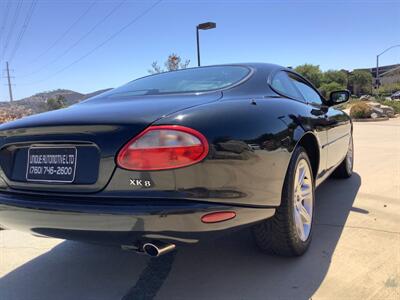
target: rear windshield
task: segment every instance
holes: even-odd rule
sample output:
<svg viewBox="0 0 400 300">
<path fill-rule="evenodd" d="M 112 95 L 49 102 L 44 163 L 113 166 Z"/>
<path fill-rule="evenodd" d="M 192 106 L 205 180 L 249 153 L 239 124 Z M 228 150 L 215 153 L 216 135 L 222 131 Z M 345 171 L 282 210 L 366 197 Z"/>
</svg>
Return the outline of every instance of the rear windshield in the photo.
<svg viewBox="0 0 400 300">
<path fill-rule="evenodd" d="M 226 88 L 240 81 L 248 75 L 250 71 L 247 67 L 239 66 L 215 66 L 211 67 L 196 68 L 162 73 L 138 79 L 131 82 L 119 88 L 113 90 L 106 96 L 111 97 L 117 97 L 164 94 L 179 93 L 191 93 L 211 91 Z"/>
</svg>

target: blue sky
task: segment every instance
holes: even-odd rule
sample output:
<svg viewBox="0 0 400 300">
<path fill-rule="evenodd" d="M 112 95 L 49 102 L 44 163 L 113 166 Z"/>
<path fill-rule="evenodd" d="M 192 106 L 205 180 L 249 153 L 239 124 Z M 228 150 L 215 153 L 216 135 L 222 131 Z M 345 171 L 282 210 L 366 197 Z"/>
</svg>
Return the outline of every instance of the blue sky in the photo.
<svg viewBox="0 0 400 300">
<path fill-rule="evenodd" d="M 44 55 L 38 57 L 67 30 L 76 19 L 91 5 L 94 0 L 39 0 L 19 47 L 10 64 L 13 80 L 14 98 L 19 99 L 41 91 L 63 88 L 85 93 L 104 88 L 115 87 L 140 76 L 147 75 L 147 71 L 154 59 L 162 63 L 171 51 L 191 60 L 190 66 L 196 66 L 195 24 L 207 21 L 217 22 L 217 29 L 201 32 L 202 65 L 236 62 L 270 62 L 288 66 L 295 66 L 305 63 L 319 64 L 322 69 L 350 69 L 374 66 L 376 54 L 393 44 L 400 44 L 400 1 L 357 1 L 353 0 L 343 1 L 250 1 L 182 1 L 164 0 L 114 38 L 93 52 L 95 48 L 154 4 L 155 0 L 139 1 L 127 0 L 109 17 L 92 32 L 87 34 L 92 27 L 110 13 L 122 0 L 96 1 L 85 17 L 81 19 L 59 43 Z M 9 59 L 32 0 L 24 0 L 22 4 L 20 14 L 13 29 L 5 57 L 0 57 L 2 70 L 5 66 L 4 59 Z M 0 39 L 0 56 L 11 26 L 18 0 L 0 0 L 0 27 L 4 19 L 7 3 L 11 1 L 10 13 Z M 381 55 L 381 65 L 400 63 L 400 47 Z M 8 101 L 8 96 L 5 77 L 0 80 L 0 101 Z M 76 43 L 75 47 L 59 58 L 68 49 Z M 78 60 L 78 62 L 65 69 L 69 65 Z"/>
</svg>

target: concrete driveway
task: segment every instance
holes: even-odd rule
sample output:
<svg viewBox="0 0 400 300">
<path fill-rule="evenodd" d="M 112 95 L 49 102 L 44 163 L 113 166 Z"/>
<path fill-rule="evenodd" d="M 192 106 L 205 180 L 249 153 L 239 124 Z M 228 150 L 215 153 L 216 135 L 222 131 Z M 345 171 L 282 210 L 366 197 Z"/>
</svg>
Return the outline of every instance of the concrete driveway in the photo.
<svg viewBox="0 0 400 300">
<path fill-rule="evenodd" d="M 376 123 L 356 123 L 354 128 L 355 156 L 355 174 L 350 180 L 329 180 L 317 190 L 316 224 L 313 243 L 307 254 L 299 258 L 291 259 L 268 256 L 258 252 L 247 229 L 215 241 L 181 249 L 175 253 L 156 260 L 111 248 L 51 239 L 36 238 L 24 233 L 9 231 L 0 231 L 0 300 L 59 299 L 212 299 L 400 299 L 400 119 Z"/>
</svg>

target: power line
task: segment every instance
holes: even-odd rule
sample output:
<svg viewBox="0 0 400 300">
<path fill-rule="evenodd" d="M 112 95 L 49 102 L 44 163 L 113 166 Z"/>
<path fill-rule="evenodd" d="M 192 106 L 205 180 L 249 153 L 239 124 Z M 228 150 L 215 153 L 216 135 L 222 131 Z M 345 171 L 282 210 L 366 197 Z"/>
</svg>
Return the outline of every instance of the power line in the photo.
<svg viewBox="0 0 400 300">
<path fill-rule="evenodd" d="M 60 55 L 46 64 L 32 72 L 18 77 L 22 78 L 28 77 L 35 74 L 36 74 L 51 65 L 56 62 L 67 54 L 80 43 L 88 36 L 99 26 L 103 23 L 117 11 L 127 0 L 123 0 L 117 4 L 109 13 L 98 22 L 88 31 L 79 39 L 68 48 Z"/>
<path fill-rule="evenodd" d="M 13 50 L 12 50 L 8 60 L 10 62 L 12 61 L 19 47 L 25 33 L 28 27 L 33 14 L 37 4 L 37 0 L 33 0 L 31 3 L 31 5 L 29 8 L 20 32 L 15 43 Z"/>
<path fill-rule="evenodd" d="M 5 27 L 7 23 L 9 13 L 11 5 L 11 0 L 9 0 L 6 5 L 2 25 L 0 29 L 0 39 L 4 38 L 3 37 L 3 32 L 5 31 Z M 1 49 L 0 47 L 0 51 L 1 53 Z M 1 47 L 1 43 L 0 45 Z"/>
<path fill-rule="evenodd" d="M 9 0 L 6 5 L 4 14 L 2 24 L 0 28 L 0 69 L 2 64 L 2 59 L 1 55 L 2 51 L 2 46 L 3 34 L 5 31 L 5 26 L 6 26 L 9 14 L 11 5 L 11 0 Z M 1 77 L 0 75 L 0 81 L 1 79 L 2 75 Z"/>
<path fill-rule="evenodd" d="M 69 68 L 82 60 L 90 55 L 110 41 L 116 37 L 132 25 L 138 21 L 146 15 L 164 0 L 157 0 L 156 2 L 152 4 L 152 5 L 121 28 L 102 42 L 82 56 L 72 62 L 66 66 L 49 76 L 41 80 L 34 82 L 26 84 L 21 84 L 24 85 L 30 85 L 40 83 L 49 79 L 63 72 Z"/>
<path fill-rule="evenodd" d="M 8 48 L 12 35 L 13 32 L 21 10 L 23 0 L 19 0 L 16 7 L 14 14 L 14 17 L 11 22 L 11 26 L 7 36 L 6 39 L 5 45 L 1 56 L 0 57 L 4 57 L 5 54 Z"/>
<path fill-rule="evenodd" d="M 68 27 L 68 29 L 61 34 L 59 38 L 58 38 L 45 50 L 39 55 L 35 58 L 30 60 L 30 63 L 32 63 L 40 59 L 41 58 L 57 45 L 60 41 L 64 39 L 75 26 L 77 24 L 87 15 L 94 6 L 96 4 L 97 0 L 94 0 L 84 12 Z"/>
<path fill-rule="evenodd" d="M 2 23 L 1 30 L 3 30 L 5 26 L 6 22 L 8 18 L 8 16 L 10 9 L 11 4 L 11 0 L 9 0 L 6 5 L 5 10 L 3 21 Z"/>
<path fill-rule="evenodd" d="M 6 5 L 5 10 L 5 11 L 2 24 L 0 28 L 0 38 L 4 37 L 3 36 L 3 33 L 5 29 L 6 24 L 7 22 L 10 9 L 11 4 L 11 0 L 9 0 Z"/>
</svg>

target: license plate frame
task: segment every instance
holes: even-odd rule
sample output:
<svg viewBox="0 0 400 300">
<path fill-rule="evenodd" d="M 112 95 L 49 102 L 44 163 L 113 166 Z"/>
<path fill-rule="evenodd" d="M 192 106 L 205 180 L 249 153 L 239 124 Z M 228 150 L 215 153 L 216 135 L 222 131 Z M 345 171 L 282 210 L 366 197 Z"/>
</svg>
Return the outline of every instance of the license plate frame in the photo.
<svg viewBox="0 0 400 300">
<path fill-rule="evenodd" d="M 50 184 L 55 183 L 66 184 L 70 184 L 75 181 L 77 164 L 78 154 L 77 148 L 73 146 L 31 146 L 28 150 L 26 169 L 26 182 L 46 183 Z M 42 156 L 38 157 L 33 164 L 32 155 Z M 32 173 L 32 167 L 36 167 L 35 172 Z M 54 162 L 54 159 L 61 162 L 58 163 Z M 71 155 L 73 158 L 73 162 L 71 162 Z M 33 155 L 32 152 L 38 152 Z M 54 156 L 58 156 L 55 159 Z M 61 171 L 61 174 L 57 173 Z M 69 157 L 64 157 L 65 155 Z"/>
</svg>

